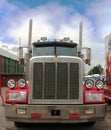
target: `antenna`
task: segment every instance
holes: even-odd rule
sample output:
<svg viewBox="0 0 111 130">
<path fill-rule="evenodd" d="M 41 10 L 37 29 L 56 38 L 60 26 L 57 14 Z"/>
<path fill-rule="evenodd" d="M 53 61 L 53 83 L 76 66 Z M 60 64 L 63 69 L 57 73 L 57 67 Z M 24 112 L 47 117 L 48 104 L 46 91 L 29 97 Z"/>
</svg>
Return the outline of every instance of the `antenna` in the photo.
<svg viewBox="0 0 111 130">
<path fill-rule="evenodd" d="M 19 47 L 21 47 L 21 37 L 19 37 Z"/>
</svg>

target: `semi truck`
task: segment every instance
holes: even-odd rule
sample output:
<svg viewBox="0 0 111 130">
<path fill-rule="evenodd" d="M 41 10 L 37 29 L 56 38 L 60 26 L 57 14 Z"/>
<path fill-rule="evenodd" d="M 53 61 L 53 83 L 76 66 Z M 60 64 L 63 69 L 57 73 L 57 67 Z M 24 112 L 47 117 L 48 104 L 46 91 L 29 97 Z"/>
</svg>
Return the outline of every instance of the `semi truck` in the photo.
<svg viewBox="0 0 111 130">
<path fill-rule="evenodd" d="M 6 119 L 9 121 L 13 121 L 17 127 L 25 124 L 38 123 L 86 123 L 91 126 L 97 121 L 104 120 L 105 116 L 105 109 L 106 105 L 104 96 L 103 83 L 101 80 L 95 81 L 92 79 L 88 79 L 84 81 L 85 69 L 85 64 L 90 65 L 91 53 L 91 49 L 86 47 L 84 49 L 82 46 L 82 22 L 80 22 L 79 27 L 79 44 L 71 40 L 67 37 L 59 40 L 54 38 L 53 40 L 48 40 L 45 36 L 35 42 L 31 43 L 32 31 L 32 20 L 30 20 L 29 25 L 29 34 L 28 51 L 26 56 L 27 58 L 25 65 L 26 69 L 26 79 L 20 79 L 17 81 L 10 79 L 7 83 L 8 89 L 7 87 L 6 93 L 5 104 L 4 106 Z M 82 53 L 82 47 L 85 53 Z"/>
<path fill-rule="evenodd" d="M 105 41 L 105 62 L 106 60 L 105 64 L 106 62 L 106 68 L 105 66 L 106 72 L 105 79 L 106 85 L 105 83 L 104 90 L 105 98 L 108 104 L 111 104 L 111 34 L 110 34 L 106 36 Z"/>
</svg>

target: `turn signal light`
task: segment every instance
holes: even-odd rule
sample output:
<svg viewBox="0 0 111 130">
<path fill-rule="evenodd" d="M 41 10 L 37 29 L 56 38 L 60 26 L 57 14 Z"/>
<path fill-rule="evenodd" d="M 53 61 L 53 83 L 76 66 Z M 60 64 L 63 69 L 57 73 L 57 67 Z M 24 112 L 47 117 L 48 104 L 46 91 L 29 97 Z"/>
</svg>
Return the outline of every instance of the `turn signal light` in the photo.
<svg viewBox="0 0 111 130">
<path fill-rule="evenodd" d="M 9 98 L 9 94 L 7 90 L 5 96 L 6 100 L 10 99 Z"/>
<path fill-rule="evenodd" d="M 35 113 L 31 114 L 31 117 L 34 118 L 40 118 L 41 116 L 42 115 L 38 113 Z"/>
<path fill-rule="evenodd" d="M 80 114 L 72 113 L 70 114 L 70 118 L 80 118 Z"/>
</svg>

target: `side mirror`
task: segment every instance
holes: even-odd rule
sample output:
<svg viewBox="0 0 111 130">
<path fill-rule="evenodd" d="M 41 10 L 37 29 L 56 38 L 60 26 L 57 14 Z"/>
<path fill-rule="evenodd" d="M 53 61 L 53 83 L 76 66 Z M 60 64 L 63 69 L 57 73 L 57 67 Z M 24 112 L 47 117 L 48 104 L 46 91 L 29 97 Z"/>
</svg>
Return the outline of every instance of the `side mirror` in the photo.
<svg viewBox="0 0 111 130">
<path fill-rule="evenodd" d="M 20 60 L 24 59 L 24 58 L 23 54 L 24 56 L 23 52 L 24 54 L 23 49 L 25 48 L 29 49 L 27 48 L 29 47 L 23 46 L 21 47 L 19 47 L 18 50 L 18 60 Z M 26 54 L 27 56 L 26 55 L 27 58 L 25 59 L 30 59 L 32 56 L 32 49 L 28 50 L 28 53 Z"/>
<path fill-rule="evenodd" d="M 25 57 L 24 55 L 26 61 L 30 61 L 28 60 L 32 57 L 32 53 L 25 53 Z"/>
<path fill-rule="evenodd" d="M 83 61 L 84 60 L 86 64 L 91 65 L 90 60 L 91 62 L 91 48 L 84 47 L 82 50 L 83 57 Z"/>
<path fill-rule="evenodd" d="M 19 60 L 23 59 L 23 47 L 19 47 L 18 50 L 18 58 Z"/>
</svg>

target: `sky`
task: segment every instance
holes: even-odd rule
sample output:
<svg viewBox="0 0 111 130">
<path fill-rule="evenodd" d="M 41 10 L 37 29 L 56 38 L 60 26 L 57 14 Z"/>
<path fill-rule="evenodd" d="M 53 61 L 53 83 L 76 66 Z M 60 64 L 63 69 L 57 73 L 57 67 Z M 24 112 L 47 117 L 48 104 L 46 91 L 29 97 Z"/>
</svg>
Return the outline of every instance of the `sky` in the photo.
<svg viewBox="0 0 111 130">
<path fill-rule="evenodd" d="M 0 0 L 0 47 L 6 50 L 12 51 L 13 53 L 17 53 L 17 48 L 19 47 L 20 43 L 20 41 L 23 46 L 28 44 L 28 28 L 29 20 L 33 18 L 33 21 L 32 42 L 36 41 L 42 37 L 46 36 L 49 39 L 53 39 L 55 38 L 60 39 L 64 37 L 70 37 L 73 41 L 78 43 L 79 37 L 79 24 L 82 20 L 83 22 L 83 47 L 90 47 L 92 50 L 92 58 L 91 65 L 88 69 L 99 64 L 101 64 L 103 68 L 105 65 L 105 47 L 104 40 L 107 34 L 111 33 L 111 0 Z"/>
</svg>

